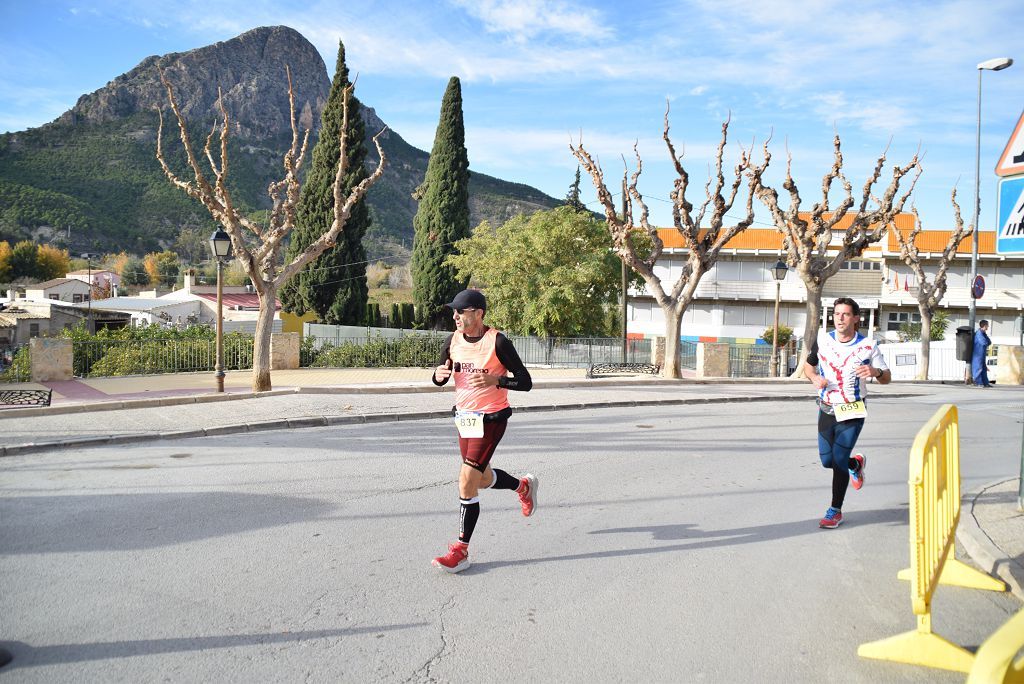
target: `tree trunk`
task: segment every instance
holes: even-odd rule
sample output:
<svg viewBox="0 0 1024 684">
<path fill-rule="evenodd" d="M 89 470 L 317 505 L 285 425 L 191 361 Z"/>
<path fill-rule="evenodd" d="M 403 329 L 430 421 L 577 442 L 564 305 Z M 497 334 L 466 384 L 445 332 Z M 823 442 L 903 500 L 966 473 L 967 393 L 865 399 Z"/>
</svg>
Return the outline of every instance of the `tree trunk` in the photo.
<svg viewBox="0 0 1024 684">
<path fill-rule="evenodd" d="M 259 301 L 260 305 L 254 339 L 252 388 L 255 393 L 272 390 L 271 379 L 271 344 L 276 302 L 276 289 L 265 283 L 263 292 L 259 293 Z"/>
<path fill-rule="evenodd" d="M 664 358 L 662 370 L 662 377 L 670 379 L 681 379 L 680 350 L 680 336 L 682 313 L 677 311 L 674 306 L 661 306 L 666 324 Z"/>
<path fill-rule="evenodd" d="M 920 308 L 921 320 L 921 362 L 918 367 L 917 380 L 928 380 L 929 371 L 932 313 L 926 308 Z"/>
<path fill-rule="evenodd" d="M 807 291 L 806 318 L 803 336 L 803 348 L 805 356 L 815 341 L 821 325 L 822 305 L 822 294 L 823 286 L 812 281 L 803 280 Z M 806 358 L 799 358 L 794 371 L 790 378 L 803 378 L 803 368 Z"/>
</svg>

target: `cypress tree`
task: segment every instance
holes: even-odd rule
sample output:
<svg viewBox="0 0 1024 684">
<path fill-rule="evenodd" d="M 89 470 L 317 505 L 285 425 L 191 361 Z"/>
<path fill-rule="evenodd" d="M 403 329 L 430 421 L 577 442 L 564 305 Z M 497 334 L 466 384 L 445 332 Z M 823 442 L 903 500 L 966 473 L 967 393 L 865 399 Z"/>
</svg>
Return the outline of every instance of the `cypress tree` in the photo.
<svg viewBox="0 0 1024 684">
<path fill-rule="evenodd" d="M 293 313 L 314 312 L 322 322 L 330 324 L 363 324 L 366 318 L 367 293 L 366 256 L 363 239 L 371 221 L 365 198 L 354 206 L 335 246 L 327 250 L 282 288 L 280 293 L 283 309 Z M 312 165 L 301 191 L 296 223 L 286 255 L 288 261 L 328 230 L 334 219 L 333 185 L 340 156 L 339 142 L 343 123 L 343 92 L 350 84 L 343 43 L 339 41 L 336 70 L 327 103 L 322 115 L 319 137 L 313 150 Z M 364 163 L 367 152 L 365 144 L 365 125 L 361 113 L 361 104 L 354 96 L 350 96 L 348 106 L 348 128 L 346 132 L 346 151 L 349 166 L 343 181 L 342 193 L 346 193 L 368 176 Z"/>
<path fill-rule="evenodd" d="M 578 165 L 576 172 L 574 183 L 571 185 L 566 197 L 566 205 L 570 207 L 575 211 L 580 212 L 586 211 L 586 206 L 581 202 L 580 195 L 581 172 Z"/>
<path fill-rule="evenodd" d="M 443 98 L 438 126 L 424 181 L 413 196 L 420 202 L 414 220 L 414 242 L 411 268 L 413 280 L 417 327 L 444 330 L 454 329 L 450 314 L 443 306 L 465 287 L 468 281 L 459 279 L 454 268 L 444 263 L 446 257 L 454 251 L 454 242 L 469 235 L 469 165 L 465 142 L 460 80 L 452 76 Z"/>
</svg>

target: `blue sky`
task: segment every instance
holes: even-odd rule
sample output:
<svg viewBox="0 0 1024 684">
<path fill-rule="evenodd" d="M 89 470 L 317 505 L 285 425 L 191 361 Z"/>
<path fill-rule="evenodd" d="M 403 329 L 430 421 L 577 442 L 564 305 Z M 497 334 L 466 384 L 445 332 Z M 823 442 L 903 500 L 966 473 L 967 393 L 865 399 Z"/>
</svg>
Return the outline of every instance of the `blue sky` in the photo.
<svg viewBox="0 0 1024 684">
<path fill-rule="evenodd" d="M 453 74 L 462 80 L 470 169 L 535 186 L 555 197 L 564 197 L 577 168 L 567 144 L 582 133 L 584 145 L 600 158 L 614 185 L 636 140 L 646 166 L 641 184 L 656 224 L 671 225 L 667 198 L 674 174 L 661 138 L 666 102 L 671 102 L 672 141 L 684 151 L 692 189 L 699 192 L 726 116 L 733 117 L 727 163 L 733 165 L 740 149 L 773 134 L 773 180 L 778 184 L 788 148 L 806 209 L 820 197 L 821 176 L 830 166 L 833 131 L 842 136 L 847 175 L 858 191 L 885 146 L 890 160 L 904 163 L 921 147 L 925 170 L 914 197 L 927 228 L 949 229 L 953 217 L 948 195 L 955 184 L 968 221 L 973 193 L 979 62 L 1003 55 L 1021 60 L 1008 70 L 983 73 L 981 160 L 981 228 L 994 228 L 997 179 L 992 170 L 1024 107 L 1024 51 L 1018 51 L 1024 6 L 1019 0 L 874 2 L 700 0 L 615 2 L 460 0 L 333 0 L 326 2 L 203 1 L 31 2 L 4 0 L 0 33 L 0 131 L 22 130 L 51 121 L 72 106 L 80 95 L 96 90 L 149 55 L 183 51 L 231 38 L 256 26 L 284 24 L 301 31 L 320 51 L 331 71 L 339 38 L 345 42 L 349 70 L 360 73 L 356 94 L 413 145 L 430 150 L 444 86 Z M 584 200 L 592 203 L 596 195 L 585 177 Z"/>
</svg>

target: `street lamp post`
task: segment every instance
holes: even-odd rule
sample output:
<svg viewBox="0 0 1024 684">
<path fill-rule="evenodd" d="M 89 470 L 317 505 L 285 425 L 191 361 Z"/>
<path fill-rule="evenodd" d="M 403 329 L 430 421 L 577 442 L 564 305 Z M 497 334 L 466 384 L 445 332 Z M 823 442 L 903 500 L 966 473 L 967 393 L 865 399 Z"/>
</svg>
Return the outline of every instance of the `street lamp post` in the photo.
<svg viewBox="0 0 1024 684">
<path fill-rule="evenodd" d="M 974 194 L 971 273 L 969 286 L 972 290 L 969 302 L 969 327 L 973 336 L 976 323 L 976 300 L 973 290 L 974 283 L 978 274 L 979 226 L 980 202 L 980 155 L 982 72 L 986 70 L 999 71 L 1010 67 L 1013 63 L 1013 59 L 1004 57 L 991 59 L 978 64 L 977 127 L 976 148 L 975 190 Z M 971 377 L 970 364 L 968 363 L 967 371 L 968 383 L 972 382 Z"/>
<path fill-rule="evenodd" d="M 209 239 L 210 248 L 217 265 L 216 304 L 216 357 L 215 366 L 216 392 L 224 392 L 223 343 L 223 322 L 222 303 L 223 297 L 222 274 L 224 263 L 230 259 L 231 249 L 230 237 L 223 229 L 218 228 Z"/>
<path fill-rule="evenodd" d="M 778 333 L 781 283 L 785 278 L 788 270 L 787 266 L 780 258 L 775 266 L 771 270 L 776 283 L 776 291 L 774 313 L 773 338 L 772 343 L 772 355 L 770 361 L 770 373 L 771 377 L 778 377 L 779 373 L 778 364 Z"/>
</svg>

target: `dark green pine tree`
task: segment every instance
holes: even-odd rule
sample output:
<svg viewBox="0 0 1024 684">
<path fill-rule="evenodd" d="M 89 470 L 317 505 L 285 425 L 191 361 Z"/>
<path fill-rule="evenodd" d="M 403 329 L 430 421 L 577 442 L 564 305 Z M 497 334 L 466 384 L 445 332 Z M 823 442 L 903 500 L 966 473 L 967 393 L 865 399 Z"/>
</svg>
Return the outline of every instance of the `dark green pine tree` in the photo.
<svg viewBox="0 0 1024 684">
<path fill-rule="evenodd" d="M 566 205 L 578 212 L 583 212 L 587 210 L 580 198 L 580 191 L 581 175 L 580 168 L 577 167 L 574 183 L 571 185 L 566 197 Z"/>
<path fill-rule="evenodd" d="M 366 319 L 367 304 L 366 257 L 363 239 L 371 221 L 365 198 L 354 207 L 334 247 L 328 249 L 281 289 L 280 297 L 284 310 L 299 314 L 312 310 L 323 323 L 363 325 Z M 327 103 L 323 112 L 318 141 L 313 149 L 312 164 L 301 192 L 296 223 L 286 255 L 289 261 L 327 231 L 334 220 L 334 204 L 333 185 L 340 156 L 339 140 L 343 123 L 343 92 L 350 84 L 343 43 L 339 41 L 336 70 Z M 365 128 L 358 99 L 350 95 L 348 106 L 348 128 L 346 134 L 348 170 L 343 180 L 343 195 L 368 176 L 364 163 L 366 157 Z"/>
<path fill-rule="evenodd" d="M 420 202 L 414 220 L 414 242 L 411 268 L 413 280 L 417 327 L 444 330 L 453 330 L 452 314 L 443 306 L 467 285 L 467 281 L 459 279 L 454 268 L 444 263 L 447 256 L 454 251 L 454 242 L 469 235 L 469 165 L 465 141 L 460 80 L 452 76 L 443 99 L 438 126 L 424 181 L 413 196 Z"/>
</svg>

